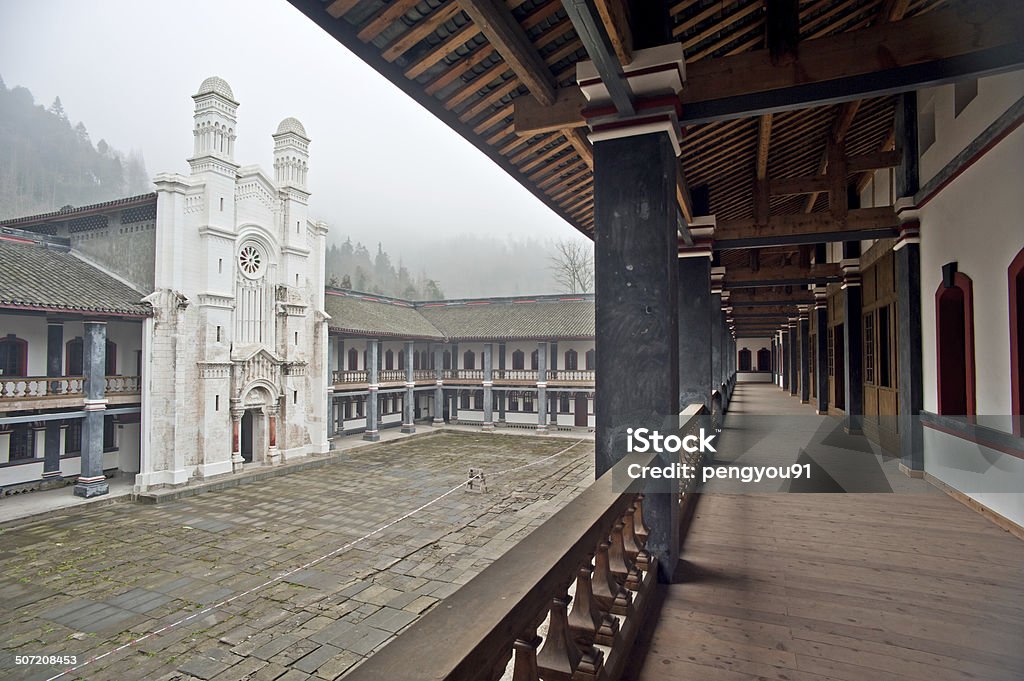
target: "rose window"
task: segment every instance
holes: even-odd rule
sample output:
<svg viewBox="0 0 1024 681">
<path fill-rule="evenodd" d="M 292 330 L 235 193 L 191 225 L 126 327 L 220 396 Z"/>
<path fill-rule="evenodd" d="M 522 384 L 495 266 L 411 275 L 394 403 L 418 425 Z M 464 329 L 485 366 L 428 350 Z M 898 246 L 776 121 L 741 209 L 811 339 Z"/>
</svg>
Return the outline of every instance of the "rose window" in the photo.
<svg viewBox="0 0 1024 681">
<path fill-rule="evenodd" d="M 263 265 L 263 255 L 254 245 L 244 245 L 238 254 L 238 263 L 241 270 L 247 277 L 256 277 L 261 273 Z"/>
</svg>

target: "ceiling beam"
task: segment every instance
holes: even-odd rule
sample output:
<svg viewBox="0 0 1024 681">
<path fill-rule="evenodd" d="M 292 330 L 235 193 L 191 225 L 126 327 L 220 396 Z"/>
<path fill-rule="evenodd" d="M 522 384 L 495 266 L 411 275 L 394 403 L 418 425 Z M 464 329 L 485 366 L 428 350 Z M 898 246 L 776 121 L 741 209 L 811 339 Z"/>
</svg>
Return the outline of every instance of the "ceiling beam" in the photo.
<svg viewBox="0 0 1024 681">
<path fill-rule="evenodd" d="M 458 0 L 459 4 L 484 36 L 537 101 L 547 106 L 554 105 L 556 98 L 556 83 L 548 67 L 522 28 L 512 15 L 505 4 L 499 0 Z"/>
<path fill-rule="evenodd" d="M 834 213 L 792 214 L 771 216 L 766 224 L 759 225 L 752 219 L 719 222 L 715 229 L 714 250 L 761 247 L 803 245 L 844 241 L 885 238 L 898 236 L 899 222 L 891 206 L 848 210 L 843 218 Z"/>
<path fill-rule="evenodd" d="M 618 113 L 624 116 L 634 116 L 636 111 L 633 93 L 623 73 L 623 67 L 611 46 L 611 42 L 600 16 L 587 0 L 562 0 L 563 6 L 571 23 L 598 73 Z"/>
<path fill-rule="evenodd" d="M 605 28 L 612 48 L 620 63 L 625 66 L 631 63 L 633 59 L 633 35 L 629 22 L 628 11 L 623 0 L 594 0 L 594 4 Z"/>
<path fill-rule="evenodd" d="M 753 289 L 733 292 L 730 297 L 730 303 L 734 306 L 745 306 L 749 307 L 756 306 L 795 305 L 813 304 L 815 300 L 813 293 L 806 290 L 795 290 L 788 293 L 781 291 L 760 291 Z"/>
<path fill-rule="evenodd" d="M 797 60 L 776 67 L 766 49 L 692 63 L 687 66 L 687 86 L 682 95 L 684 112 L 681 123 L 697 123 L 776 112 L 885 95 L 1024 67 L 1024 43 L 1019 37 L 1024 31 L 1024 4 L 1014 0 L 992 0 L 976 3 L 962 0 L 923 15 L 802 43 Z"/>
<path fill-rule="evenodd" d="M 723 283 L 724 287 L 730 289 L 788 285 L 815 284 L 824 284 L 841 281 L 842 273 L 838 263 L 829 263 L 805 268 L 794 265 L 787 265 L 771 268 L 762 266 L 760 270 L 756 272 L 745 269 L 739 269 L 727 268 Z"/>
<path fill-rule="evenodd" d="M 1024 31 L 1024 4 L 1013 0 L 989 0 L 985 2 L 955 2 L 948 6 L 890 24 L 883 24 L 801 43 L 799 57 L 779 66 L 773 65 L 768 50 L 757 50 L 724 57 L 701 60 L 687 65 L 687 83 L 682 95 L 681 124 L 688 125 L 847 102 L 836 121 L 852 120 L 861 99 L 899 93 L 934 85 L 1024 68 L 1024 42 L 1018 38 Z M 584 126 L 583 111 L 582 95 L 575 106 L 533 113 L 531 124 L 546 129 Z M 516 124 L 519 134 L 530 134 L 534 130 L 524 122 Z"/>
</svg>

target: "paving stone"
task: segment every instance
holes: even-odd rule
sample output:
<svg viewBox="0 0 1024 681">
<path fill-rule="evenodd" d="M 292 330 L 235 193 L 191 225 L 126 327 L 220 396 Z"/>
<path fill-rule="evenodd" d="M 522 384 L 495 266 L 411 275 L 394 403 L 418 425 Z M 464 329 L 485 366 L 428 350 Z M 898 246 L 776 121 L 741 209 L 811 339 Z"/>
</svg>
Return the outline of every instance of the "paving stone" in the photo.
<svg viewBox="0 0 1024 681">
<path fill-rule="evenodd" d="M 462 482 L 469 465 L 491 472 L 529 462 L 565 449 L 565 440 L 455 432 L 351 452 L 331 465 L 154 506 L 120 504 L 47 519 L 4 531 L 0 563 L 0 626 L 6 647 L 45 644 L 48 653 L 90 656 L 107 652 L 120 643 L 176 621 L 204 606 L 235 597 L 373 530 Z M 317 564 L 144 641 L 89 668 L 89 680 L 144 678 L 150 680 L 272 681 L 287 674 L 332 681 L 352 668 L 472 577 L 586 487 L 592 477 L 593 446 L 588 444 L 549 464 L 528 468 L 506 478 L 490 476 L 487 494 L 452 494 L 419 513 Z M 0 655 L 0 679 L 10 675 Z M 390 500 L 385 511 L 373 499 Z"/>
</svg>

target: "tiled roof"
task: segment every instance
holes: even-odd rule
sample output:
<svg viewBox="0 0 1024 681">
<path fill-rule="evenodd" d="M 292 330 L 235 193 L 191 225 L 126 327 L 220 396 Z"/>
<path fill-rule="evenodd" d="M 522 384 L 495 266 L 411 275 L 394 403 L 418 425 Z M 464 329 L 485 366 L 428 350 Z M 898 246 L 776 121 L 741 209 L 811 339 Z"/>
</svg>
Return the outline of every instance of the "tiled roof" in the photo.
<svg viewBox="0 0 1024 681">
<path fill-rule="evenodd" d="M 592 297 L 567 296 L 563 298 L 496 299 L 442 304 L 426 304 L 419 308 L 420 312 L 450 340 L 510 339 L 585 338 L 595 336 L 594 302 Z"/>
<path fill-rule="evenodd" d="M 328 290 L 325 296 L 325 310 L 331 317 L 329 325 L 332 330 L 347 333 L 389 337 L 417 338 L 443 340 L 443 335 L 408 302 L 340 291 Z"/>
<path fill-rule="evenodd" d="M 419 302 L 412 302 L 349 291 L 328 289 L 325 301 L 326 310 L 331 316 L 330 329 L 345 333 L 386 337 L 420 338 L 442 340 L 485 340 L 587 338 L 594 336 L 594 296 L 548 296 Z"/>
<path fill-rule="evenodd" d="M 97 212 L 105 212 L 119 208 L 126 208 L 139 205 L 156 202 L 156 193 L 150 193 L 128 197 L 120 198 L 104 202 L 78 207 L 67 208 L 47 213 L 0 219 L 0 226 L 18 226 L 22 228 L 29 224 L 63 220 Z"/>
<path fill-rule="evenodd" d="M 68 252 L 66 247 L 11 235 L 0 235 L 0 308 L 35 309 L 140 316 L 149 316 L 151 306 L 141 301 L 143 294 Z"/>
</svg>

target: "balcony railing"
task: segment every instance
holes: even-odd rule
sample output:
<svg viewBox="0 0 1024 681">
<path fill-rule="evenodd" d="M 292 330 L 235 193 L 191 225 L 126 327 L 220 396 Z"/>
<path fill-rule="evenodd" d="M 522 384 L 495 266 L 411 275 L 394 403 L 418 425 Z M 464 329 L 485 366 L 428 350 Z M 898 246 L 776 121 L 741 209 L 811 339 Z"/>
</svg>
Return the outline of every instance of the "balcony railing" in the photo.
<svg viewBox="0 0 1024 681">
<path fill-rule="evenodd" d="M 455 681 L 495 681 L 507 673 L 510 659 L 514 681 L 589 679 L 613 681 L 621 677 L 640 629 L 652 613 L 658 561 L 645 550 L 649 529 L 644 521 L 644 497 L 633 491 L 621 491 L 629 464 L 649 465 L 657 455 L 630 454 L 544 523 L 434 609 L 350 673 L 348 681 Z M 696 497 L 686 486 L 671 501 L 679 504 L 684 533 Z M 681 415 L 683 431 L 694 432 L 703 408 L 695 404 Z M 545 620 L 548 626 L 543 640 L 537 631 Z M 573 581 L 576 588 L 571 598 L 567 591 Z M 693 458 L 685 463 L 700 464 Z"/>
<path fill-rule="evenodd" d="M 108 394 L 127 394 L 140 392 L 140 377 L 136 376 L 108 376 L 106 379 L 105 392 Z"/>
<path fill-rule="evenodd" d="M 390 370 L 386 369 L 384 370 L 380 370 L 378 378 L 379 382 L 404 382 L 406 377 L 406 372 L 404 369 L 398 370 Z"/>
<path fill-rule="evenodd" d="M 426 370 L 420 369 L 422 370 L 414 370 L 413 375 L 415 381 L 431 381 L 435 380 L 436 376 L 435 370 L 428 369 Z"/>
<path fill-rule="evenodd" d="M 505 380 L 536 381 L 538 377 L 538 371 L 531 370 L 504 369 L 506 370 L 495 370 L 494 375 L 495 379 L 500 380 Z"/>
<path fill-rule="evenodd" d="M 349 370 L 345 371 L 337 371 L 333 372 L 333 379 L 335 384 L 346 383 L 364 383 L 368 382 L 368 372 L 365 370 Z"/>
<path fill-rule="evenodd" d="M 560 369 L 549 371 L 549 380 L 571 381 L 578 382 L 594 382 L 595 378 L 595 370 L 573 370 Z"/>
<path fill-rule="evenodd" d="M 84 396 L 84 377 L 80 376 L 46 377 L 34 376 L 32 377 L 0 377 L 0 400 L 29 400 L 76 397 Z M 114 395 L 137 394 L 141 392 L 140 376 L 106 376 L 105 381 L 105 393 Z"/>
</svg>

